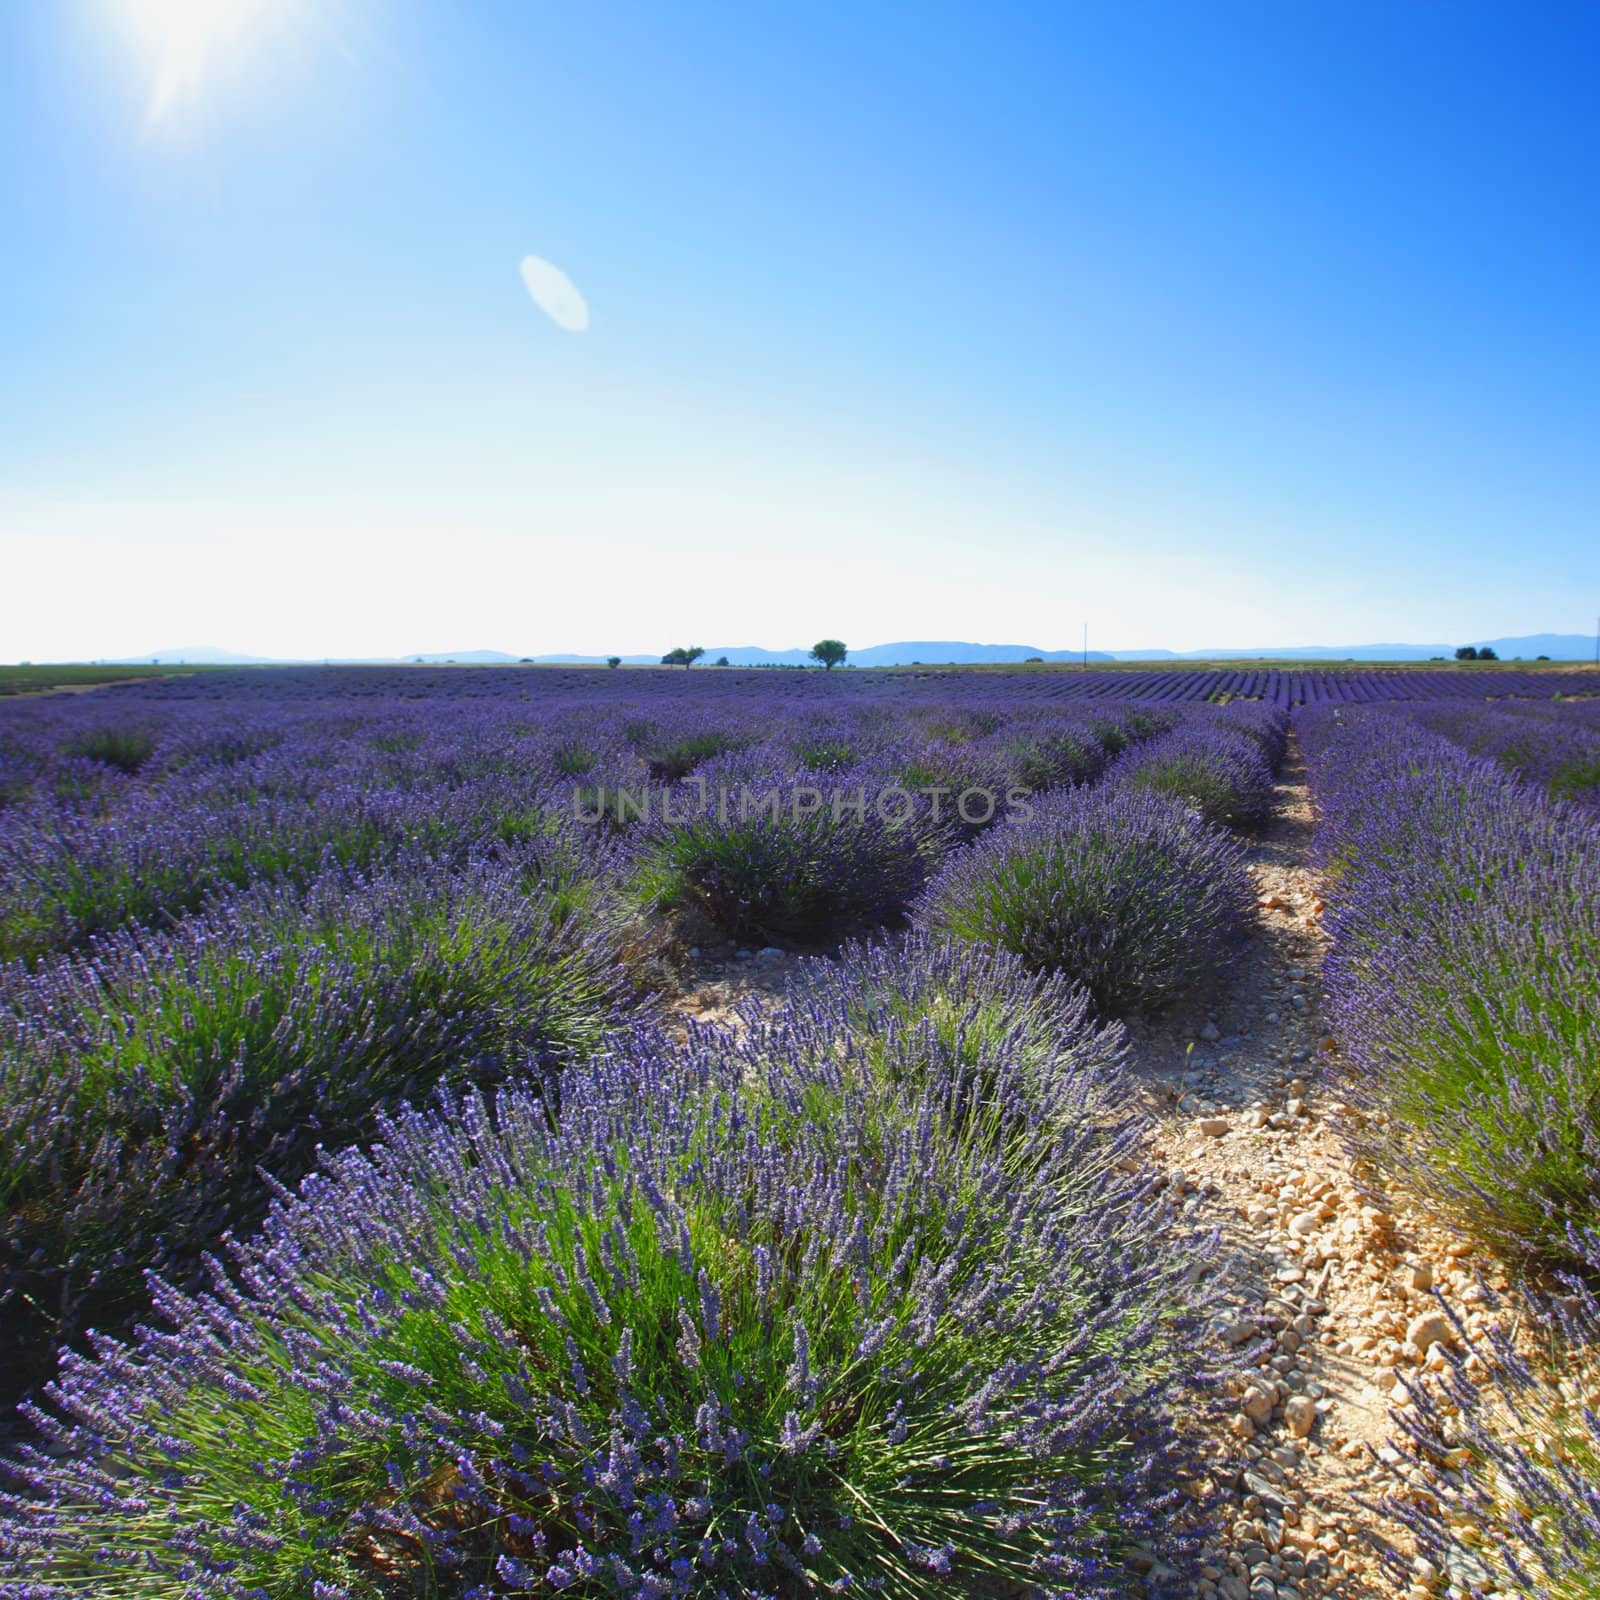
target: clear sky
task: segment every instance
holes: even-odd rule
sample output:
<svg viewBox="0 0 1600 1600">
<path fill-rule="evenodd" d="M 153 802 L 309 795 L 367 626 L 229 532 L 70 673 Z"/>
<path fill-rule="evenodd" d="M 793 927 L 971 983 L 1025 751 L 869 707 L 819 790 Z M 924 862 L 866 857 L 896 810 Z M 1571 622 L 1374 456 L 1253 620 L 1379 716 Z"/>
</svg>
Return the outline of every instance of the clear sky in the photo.
<svg viewBox="0 0 1600 1600">
<path fill-rule="evenodd" d="M 1592 628 L 1600 582 L 1600 5 L 1378 4 L 739 4 L 422 0 L 11 0 L 0 8 L 0 659 L 112 656 L 200 643 L 281 656 L 498 648 L 524 653 L 935 637 L 1074 646 L 1085 618 L 1098 648 L 1455 639 Z"/>
</svg>

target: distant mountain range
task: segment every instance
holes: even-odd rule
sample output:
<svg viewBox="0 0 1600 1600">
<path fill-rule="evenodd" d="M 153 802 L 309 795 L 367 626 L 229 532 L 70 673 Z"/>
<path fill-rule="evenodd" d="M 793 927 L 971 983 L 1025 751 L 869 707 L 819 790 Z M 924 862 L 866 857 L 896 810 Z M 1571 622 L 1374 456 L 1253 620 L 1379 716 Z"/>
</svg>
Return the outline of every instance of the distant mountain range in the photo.
<svg viewBox="0 0 1600 1600">
<path fill-rule="evenodd" d="M 849 663 L 861 668 L 921 664 L 1016 663 L 1035 658 L 1047 661 L 1078 661 L 1084 659 L 1082 651 L 1046 651 L 1030 645 L 992 645 L 958 641 L 904 641 L 850 650 Z M 809 649 L 770 650 L 757 646 L 707 647 L 702 661 L 710 664 L 725 656 L 731 666 L 812 666 Z M 542 663 L 586 664 L 604 662 L 605 657 L 570 655 L 549 655 L 533 658 Z M 660 656 L 624 656 L 625 664 L 658 663 Z M 1103 652 L 1088 652 L 1090 662 L 1109 662 L 1116 658 Z"/>
<path fill-rule="evenodd" d="M 1342 646 L 1219 647 L 1185 652 L 1158 649 L 1087 652 L 1088 662 L 1148 662 L 1208 660 L 1411 661 L 1452 657 L 1455 646 L 1448 644 L 1383 643 Z M 849 662 L 856 667 L 923 665 L 1080 661 L 1086 658 L 1079 650 L 1045 650 L 1030 645 L 984 644 L 961 641 L 901 641 L 850 650 Z M 496 650 L 466 650 L 454 652 L 422 652 L 395 657 L 330 658 L 330 665 L 409 663 L 483 665 L 531 662 L 542 664 L 603 664 L 607 657 L 569 654 L 519 656 Z M 1595 640 L 1588 635 L 1543 633 L 1525 636 L 1465 641 L 1477 647 L 1491 646 L 1502 659 L 1547 657 L 1558 662 L 1594 660 Z M 113 664 L 276 665 L 308 664 L 308 659 L 278 659 L 239 654 L 208 645 L 158 651 Z M 713 646 L 706 649 L 701 665 L 711 665 L 725 656 L 731 666 L 799 666 L 811 663 L 807 649 L 770 650 L 757 646 Z M 623 655 L 625 665 L 658 664 L 659 654 Z"/>
<path fill-rule="evenodd" d="M 1204 660 L 1235 660 L 1414 661 L 1453 657 L 1455 644 L 1380 643 L 1376 644 L 1335 646 L 1221 647 L 1178 653 L 1159 649 L 1114 652 L 1114 658 L 1121 661 Z M 1491 647 L 1502 658 L 1532 660 L 1542 655 L 1556 661 L 1589 661 L 1595 658 L 1596 641 L 1593 635 L 1543 633 L 1533 635 L 1461 641 L 1478 648 Z"/>
</svg>

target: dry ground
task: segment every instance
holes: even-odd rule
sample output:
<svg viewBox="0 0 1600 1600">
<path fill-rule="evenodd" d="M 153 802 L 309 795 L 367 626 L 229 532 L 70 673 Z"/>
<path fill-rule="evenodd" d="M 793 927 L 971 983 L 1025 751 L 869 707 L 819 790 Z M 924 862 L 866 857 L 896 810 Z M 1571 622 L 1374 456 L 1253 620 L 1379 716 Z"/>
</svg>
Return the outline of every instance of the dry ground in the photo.
<svg viewBox="0 0 1600 1600">
<path fill-rule="evenodd" d="M 1322 1023 L 1319 972 L 1325 945 L 1317 880 L 1306 859 L 1313 820 L 1296 751 L 1280 774 L 1274 818 L 1249 851 L 1258 893 L 1258 925 L 1242 963 L 1203 1014 L 1136 1032 L 1133 1064 L 1151 1101 L 1157 1157 L 1221 1232 L 1229 1309 L 1215 1333 L 1221 1343 L 1254 1352 L 1253 1372 L 1237 1386 L 1236 1405 L 1212 1445 L 1216 1476 L 1228 1497 L 1227 1531 L 1208 1561 L 1198 1592 L 1208 1600 L 1289 1600 L 1406 1594 L 1374 1559 L 1381 1544 L 1407 1551 L 1404 1533 L 1371 1508 L 1391 1487 L 1380 1461 L 1398 1462 L 1392 1411 L 1408 1402 L 1396 1373 L 1414 1374 L 1444 1358 L 1432 1345 L 1447 1329 L 1430 1290 L 1442 1290 L 1472 1328 L 1486 1299 L 1479 1273 L 1495 1288 L 1505 1287 L 1494 1264 L 1420 1219 L 1400 1195 L 1384 1195 L 1355 1170 L 1338 1135 L 1341 1121 L 1357 1116 L 1339 1099 L 1342 1066 Z M 1425 1566 L 1414 1572 L 1411 1595 L 1435 1593 L 1435 1575 Z"/>
</svg>

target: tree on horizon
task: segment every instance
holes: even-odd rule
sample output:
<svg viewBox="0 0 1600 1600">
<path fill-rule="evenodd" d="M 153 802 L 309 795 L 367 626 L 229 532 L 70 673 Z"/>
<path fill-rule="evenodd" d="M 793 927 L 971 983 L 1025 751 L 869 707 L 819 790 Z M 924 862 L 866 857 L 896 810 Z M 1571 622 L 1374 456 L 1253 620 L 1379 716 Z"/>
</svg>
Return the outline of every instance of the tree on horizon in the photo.
<svg viewBox="0 0 1600 1600">
<path fill-rule="evenodd" d="M 836 639 L 822 639 L 813 646 L 810 652 L 810 657 L 824 666 L 825 670 L 830 670 L 845 660 L 848 652 L 844 643 Z"/>
</svg>

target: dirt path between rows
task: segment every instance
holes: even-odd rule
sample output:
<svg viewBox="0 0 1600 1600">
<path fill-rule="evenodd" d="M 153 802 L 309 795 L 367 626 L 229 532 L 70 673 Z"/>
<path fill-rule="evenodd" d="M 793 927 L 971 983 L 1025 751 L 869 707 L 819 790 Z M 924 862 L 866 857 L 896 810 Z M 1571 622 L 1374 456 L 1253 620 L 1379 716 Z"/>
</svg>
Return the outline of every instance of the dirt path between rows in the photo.
<svg viewBox="0 0 1600 1600">
<path fill-rule="evenodd" d="M 1157 1028 L 1135 1029 L 1134 1066 L 1156 1123 L 1155 1152 L 1180 1192 L 1193 1194 L 1195 1212 L 1220 1230 L 1228 1311 L 1214 1333 L 1222 1346 L 1254 1352 L 1252 1369 L 1211 1446 L 1215 1478 L 1226 1496 L 1224 1532 L 1209 1552 L 1197 1593 L 1208 1600 L 1312 1600 L 1316 1597 L 1404 1596 L 1416 1600 L 1439 1593 L 1439 1577 L 1424 1562 L 1402 1583 L 1377 1564 L 1378 1546 L 1409 1550 L 1403 1531 L 1370 1508 L 1395 1486 L 1381 1463 L 1399 1463 L 1392 1412 L 1409 1401 L 1396 1378 L 1443 1362 L 1433 1343 L 1444 1329 L 1431 1290 L 1440 1288 L 1473 1330 L 1486 1297 L 1476 1275 L 1503 1286 L 1493 1265 L 1360 1182 L 1337 1131 L 1355 1113 L 1340 1101 L 1341 1063 L 1321 1020 L 1320 968 L 1327 941 L 1319 920 L 1318 882 L 1307 861 L 1313 820 L 1299 753 L 1293 746 L 1278 780 L 1273 819 L 1250 847 L 1250 869 L 1258 890 L 1258 924 L 1243 959 L 1203 1012 Z"/>
</svg>

